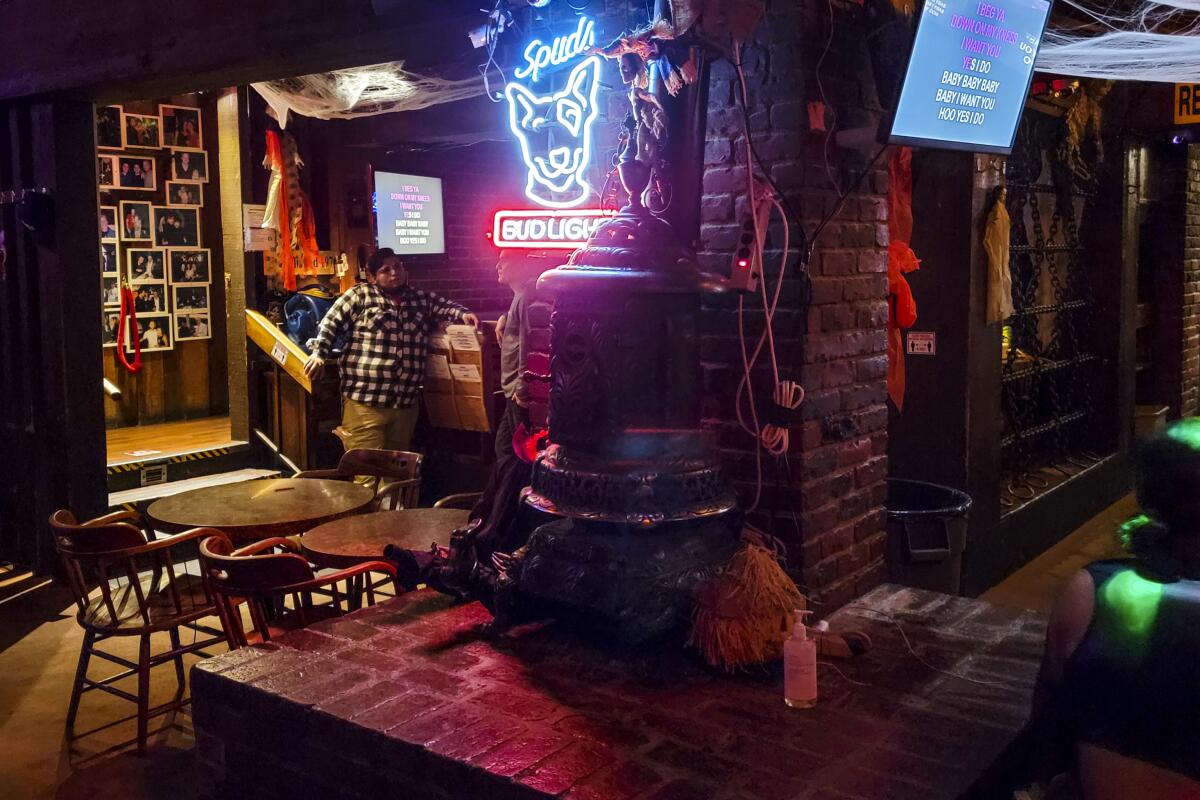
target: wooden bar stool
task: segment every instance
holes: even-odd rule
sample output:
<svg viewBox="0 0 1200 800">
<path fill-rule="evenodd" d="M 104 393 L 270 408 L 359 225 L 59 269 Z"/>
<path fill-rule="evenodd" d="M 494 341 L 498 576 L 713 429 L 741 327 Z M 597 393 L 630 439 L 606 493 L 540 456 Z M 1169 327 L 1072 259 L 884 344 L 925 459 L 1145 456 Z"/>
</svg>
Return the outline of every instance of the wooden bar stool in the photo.
<svg viewBox="0 0 1200 800">
<path fill-rule="evenodd" d="M 200 528 L 150 542 L 140 526 L 140 517 L 132 512 L 117 512 L 79 524 L 70 510 L 58 510 L 50 519 L 57 550 L 61 557 L 78 609 L 76 620 L 85 631 L 67 717 L 67 736 L 73 738 L 75 721 L 82 693 L 97 689 L 131 701 L 137 705 L 137 753 L 144 754 L 149 718 L 186 705 L 183 656 L 220 642 L 225 638 L 221 631 L 199 624 L 199 620 L 217 613 L 213 597 L 202 575 L 189 575 L 180 565 L 196 557 L 195 543 L 212 534 L 215 530 Z M 179 687 L 173 700 L 149 709 L 149 681 L 151 668 L 173 661 Z M 140 637 L 139 658 L 135 662 L 100 649 L 97 644 L 111 637 Z M 98 680 L 88 678 L 88 665 L 93 655 L 127 668 L 116 675 Z M 166 652 L 151 654 L 151 634 L 167 631 L 172 646 Z M 139 682 L 136 695 L 112 685 L 135 674 Z M 183 646 L 178 629 L 187 628 L 207 637 Z"/>
</svg>

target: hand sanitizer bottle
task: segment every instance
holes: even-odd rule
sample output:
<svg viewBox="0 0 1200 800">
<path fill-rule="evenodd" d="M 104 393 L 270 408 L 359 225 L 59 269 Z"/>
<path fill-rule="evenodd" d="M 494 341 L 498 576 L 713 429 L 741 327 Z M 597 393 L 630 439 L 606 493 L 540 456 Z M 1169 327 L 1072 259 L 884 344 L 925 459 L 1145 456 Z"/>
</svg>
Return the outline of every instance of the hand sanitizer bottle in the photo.
<svg viewBox="0 0 1200 800">
<path fill-rule="evenodd" d="M 790 708 L 808 708 L 816 704 L 817 696 L 816 643 L 808 638 L 804 622 L 810 611 L 795 610 L 795 621 L 791 637 L 784 644 L 784 684 L 785 702 Z"/>
</svg>

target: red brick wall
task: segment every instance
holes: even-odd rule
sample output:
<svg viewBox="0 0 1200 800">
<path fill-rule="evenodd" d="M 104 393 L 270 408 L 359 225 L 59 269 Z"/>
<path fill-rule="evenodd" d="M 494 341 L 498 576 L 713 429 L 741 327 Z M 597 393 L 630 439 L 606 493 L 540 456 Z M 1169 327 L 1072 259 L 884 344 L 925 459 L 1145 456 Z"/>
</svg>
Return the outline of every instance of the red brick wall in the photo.
<svg viewBox="0 0 1200 800">
<path fill-rule="evenodd" d="M 842 603 L 882 580 L 887 411 L 885 404 L 886 344 L 887 226 L 885 158 L 881 159 L 816 242 L 810 266 L 811 299 L 806 303 L 797 253 L 789 253 L 785 287 L 774 321 L 781 378 L 801 381 L 808 394 L 791 427 L 791 446 L 786 461 L 764 454 L 762 498 L 750 521 L 785 541 L 793 574 L 825 602 Z M 830 30 L 827 6 L 774 2 L 743 58 L 749 95 L 751 136 L 758 153 L 810 235 L 838 200 L 821 155 L 825 135 L 809 132 L 806 102 L 821 97 L 813 74 Z M 734 69 L 726 62 L 718 62 L 712 73 L 703 204 L 702 262 L 710 269 L 727 273 L 745 208 L 745 153 Z M 706 424 L 715 431 L 744 504 L 754 496 L 756 470 L 753 439 L 737 426 L 733 397 L 742 371 L 737 335 L 735 295 L 711 301 L 705 328 Z M 822 84 L 842 126 L 873 125 L 878 107 L 861 32 L 844 12 L 835 9 L 835 33 L 821 68 Z M 829 143 L 829 170 L 845 189 L 861 171 L 873 152 L 846 152 Z M 775 220 L 770 231 L 765 269 L 772 287 L 778 272 L 783 227 Z M 756 337 L 762 325 L 762 302 L 747 296 L 748 337 Z M 756 396 L 769 398 L 770 374 L 765 368 L 756 374 Z"/>
<path fill-rule="evenodd" d="M 1192 416 L 1200 412 L 1200 145 L 1194 144 L 1188 146 L 1186 186 L 1186 207 L 1182 287 L 1181 334 L 1182 340 L 1180 393 L 1179 397 L 1181 416 Z"/>
</svg>

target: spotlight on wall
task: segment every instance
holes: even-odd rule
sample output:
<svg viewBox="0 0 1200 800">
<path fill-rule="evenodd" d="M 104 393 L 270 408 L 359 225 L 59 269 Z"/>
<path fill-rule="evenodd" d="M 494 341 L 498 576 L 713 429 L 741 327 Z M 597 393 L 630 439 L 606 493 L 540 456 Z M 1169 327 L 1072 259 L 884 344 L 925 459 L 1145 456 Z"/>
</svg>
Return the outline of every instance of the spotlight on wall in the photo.
<svg viewBox="0 0 1200 800">
<path fill-rule="evenodd" d="M 486 23 L 468 31 L 468 36 L 474 48 L 478 49 L 486 46 L 490 43 L 494 43 L 499 36 L 504 32 L 512 20 L 511 14 L 506 10 L 498 8 L 488 14 Z"/>
</svg>

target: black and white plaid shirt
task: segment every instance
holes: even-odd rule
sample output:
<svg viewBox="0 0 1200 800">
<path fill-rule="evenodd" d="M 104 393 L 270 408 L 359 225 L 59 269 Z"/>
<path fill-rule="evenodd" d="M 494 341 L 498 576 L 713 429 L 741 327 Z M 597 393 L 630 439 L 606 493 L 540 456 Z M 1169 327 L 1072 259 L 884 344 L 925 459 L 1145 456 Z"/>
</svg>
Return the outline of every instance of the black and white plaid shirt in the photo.
<svg viewBox="0 0 1200 800">
<path fill-rule="evenodd" d="M 421 389 L 426 363 L 428 336 L 443 322 L 460 323 L 467 309 L 436 294 L 404 286 L 393 301 L 374 285 L 360 283 L 339 297 L 320 323 L 317 335 L 311 342 L 314 355 L 326 359 L 335 340 L 344 336 L 348 343 L 339 359 L 340 387 L 342 395 L 365 404 L 381 407 L 409 407 L 415 402 Z"/>
</svg>

